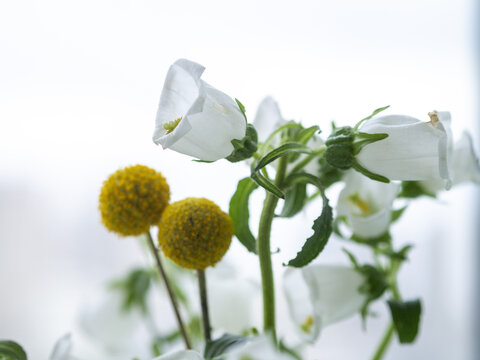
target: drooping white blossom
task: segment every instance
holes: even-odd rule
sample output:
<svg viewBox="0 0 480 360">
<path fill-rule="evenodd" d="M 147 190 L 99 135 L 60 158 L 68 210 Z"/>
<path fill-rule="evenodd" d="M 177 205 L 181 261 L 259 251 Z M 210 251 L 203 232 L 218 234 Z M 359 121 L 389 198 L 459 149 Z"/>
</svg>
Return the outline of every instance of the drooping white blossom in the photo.
<svg viewBox="0 0 480 360">
<path fill-rule="evenodd" d="M 345 216 L 347 224 L 354 234 L 362 238 L 376 238 L 386 233 L 390 225 L 391 219 L 392 205 L 399 191 L 399 184 L 391 182 L 389 183 L 384 183 L 373 180 L 357 172 L 351 171 L 345 177 L 345 186 L 339 195 L 337 206 L 337 216 Z"/>
<path fill-rule="evenodd" d="M 360 127 L 359 131 L 372 134 L 379 133 L 389 134 L 387 138 L 367 145 L 360 151 L 356 158 L 359 164 L 371 172 L 385 177 L 391 180 L 446 180 L 446 186 L 449 187 L 450 175 L 448 170 L 449 142 L 451 142 L 450 125 L 450 112 L 432 112 L 431 121 L 425 122 L 409 116 L 399 115 L 390 115 L 373 118 L 368 120 Z"/>
<path fill-rule="evenodd" d="M 288 122 L 283 118 L 278 104 L 272 97 L 268 96 L 263 99 L 259 105 L 254 119 L 253 124 L 256 130 L 257 130 L 258 140 L 263 143 L 273 131 L 286 124 Z"/>
<path fill-rule="evenodd" d="M 246 121 L 237 103 L 227 95 L 206 83 L 200 78 L 205 68 L 197 63 L 184 59 L 179 59 L 171 66 L 167 74 L 161 96 L 156 118 L 156 124 L 153 139 L 155 143 L 178 152 L 206 161 L 214 161 L 227 157 L 233 152 L 234 148 L 230 141 L 236 139 L 241 140 L 246 134 Z"/>
<path fill-rule="evenodd" d="M 351 268 L 345 266 L 323 265 L 310 265 L 303 268 L 288 268 L 284 275 L 283 283 L 289 311 L 296 328 L 305 340 L 312 342 L 316 340 L 322 328 L 326 326 L 351 316 L 359 312 L 367 297 L 358 291 L 365 279 L 361 274 Z"/>
</svg>

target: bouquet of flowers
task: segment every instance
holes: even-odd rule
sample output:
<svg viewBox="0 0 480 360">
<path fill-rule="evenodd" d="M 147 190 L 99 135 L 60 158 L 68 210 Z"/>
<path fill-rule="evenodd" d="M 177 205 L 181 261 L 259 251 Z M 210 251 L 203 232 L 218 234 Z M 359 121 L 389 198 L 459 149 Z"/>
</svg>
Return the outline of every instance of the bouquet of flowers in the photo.
<svg viewBox="0 0 480 360">
<path fill-rule="evenodd" d="M 102 222 L 106 228 L 122 237 L 135 236 L 148 249 L 151 261 L 143 268 L 138 268 L 110 284 L 110 290 L 118 296 L 84 318 L 83 326 L 94 337 L 105 344 L 120 342 L 124 345 L 133 341 L 132 336 L 122 338 L 121 325 L 100 335 L 91 324 L 120 307 L 123 319 L 131 325 L 133 313 L 150 325 L 148 349 L 136 349 L 145 359 L 166 360 L 245 360 L 304 359 L 303 349 L 316 342 L 323 327 L 359 313 L 365 323 L 372 314 L 370 308 L 373 302 L 384 301 L 390 310 L 391 319 L 376 350 L 372 351 L 372 359 L 383 359 L 393 338 L 404 344 L 414 343 L 420 328 L 422 308 L 421 299 L 403 298 L 396 276 L 408 258 L 412 245 L 398 246 L 390 233 L 391 225 L 400 220 L 411 201 L 424 196 L 435 198 L 438 193 L 464 182 L 480 183 L 480 167 L 467 131 L 457 142 L 452 139 L 450 112 L 430 111 L 426 122 L 409 116 L 388 114 L 388 106 L 379 108 L 353 124 L 342 126 L 332 123 L 330 129 L 322 129 L 318 126 L 305 127 L 299 122 L 284 119 L 275 100 L 269 97 L 262 100 L 252 124 L 248 121 L 244 105 L 202 80 L 204 66 L 181 58 L 171 66 L 166 77 L 158 109 L 153 141 L 163 147 L 189 156 L 205 164 L 224 159 L 236 166 L 249 166 L 250 176 L 240 179 L 230 199 L 228 213 L 208 199 L 197 196 L 170 203 L 170 186 L 164 175 L 169 169 L 155 170 L 143 165 L 128 166 L 117 171 L 106 179 L 100 191 L 99 208 Z M 307 226 L 313 230 L 294 257 L 276 269 L 272 264 L 271 230 L 274 219 L 291 219 L 311 205 L 318 209 L 316 218 Z M 251 315 L 243 310 L 255 287 L 226 267 L 216 266 L 230 248 L 233 237 L 259 260 L 263 323 L 260 328 L 249 323 Z M 292 342 L 277 325 L 276 300 L 280 295 L 285 298 L 291 320 L 300 341 Z M 321 260 L 322 252 L 330 242 L 344 240 L 344 254 L 350 265 L 324 265 Z M 0 341 L 0 359 L 24 360 L 28 357 L 20 345 L 12 341 Z M 50 359 L 56 360 L 74 359 L 70 335 L 66 335 L 57 342 Z M 252 193 L 265 192 L 262 213 L 258 219 L 250 216 L 249 200 Z M 155 317 L 164 317 L 169 310 L 174 316 L 176 327 L 167 333 L 160 333 L 155 327 Z M 161 310 L 153 310 L 151 295 L 155 290 L 154 283 L 164 289 Z M 370 252 L 370 261 L 361 261 L 349 244 Z M 275 293 L 274 272 L 282 272 L 283 293 Z M 230 314 L 222 314 L 217 310 L 228 301 Z M 340 187 L 336 201 L 331 201 L 333 187 Z M 212 296 L 218 283 L 223 289 Z M 117 359 L 132 356 L 118 353 Z M 215 281 L 208 285 L 207 274 Z"/>
</svg>

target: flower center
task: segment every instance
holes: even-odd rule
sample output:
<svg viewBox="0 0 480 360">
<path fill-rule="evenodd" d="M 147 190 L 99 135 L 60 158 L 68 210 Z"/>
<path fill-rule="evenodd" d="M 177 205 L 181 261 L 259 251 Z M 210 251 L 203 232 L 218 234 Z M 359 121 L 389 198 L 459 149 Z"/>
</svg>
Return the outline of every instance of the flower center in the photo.
<svg viewBox="0 0 480 360">
<path fill-rule="evenodd" d="M 313 317 L 310 314 L 300 326 L 301 330 L 306 333 L 310 333 L 313 325 L 314 321 Z"/>
<path fill-rule="evenodd" d="M 182 119 L 182 117 L 180 117 L 172 121 L 164 123 L 163 126 L 163 127 L 166 131 L 166 134 L 170 134 L 178 125 L 179 123 Z"/>
<path fill-rule="evenodd" d="M 370 204 L 365 200 L 360 197 L 358 193 L 357 193 L 350 195 L 348 199 L 359 209 L 364 216 L 371 214 L 372 210 Z"/>
</svg>

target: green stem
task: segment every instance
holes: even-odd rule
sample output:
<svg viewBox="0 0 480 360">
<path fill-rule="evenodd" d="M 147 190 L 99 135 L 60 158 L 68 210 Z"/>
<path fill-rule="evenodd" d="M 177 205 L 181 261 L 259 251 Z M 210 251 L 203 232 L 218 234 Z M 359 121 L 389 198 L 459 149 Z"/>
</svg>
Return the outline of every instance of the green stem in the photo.
<svg viewBox="0 0 480 360">
<path fill-rule="evenodd" d="M 201 303 L 202 319 L 204 334 L 205 340 L 207 344 L 211 340 L 211 327 L 209 317 L 209 313 L 207 297 L 206 281 L 205 270 L 197 270 L 199 289 L 200 299 Z"/>
<path fill-rule="evenodd" d="M 324 146 L 315 150 L 314 150 L 312 154 L 308 155 L 302 160 L 298 162 L 295 166 L 289 173 L 290 174 L 294 174 L 298 172 L 304 168 L 308 163 L 314 159 L 319 157 L 320 156 L 325 152 L 326 148 L 326 146 Z"/>
<path fill-rule="evenodd" d="M 274 216 L 274 212 L 278 202 L 278 197 L 271 193 L 267 192 L 263 208 L 260 219 L 257 243 L 257 248 L 259 259 L 261 273 L 264 317 L 264 331 L 270 334 L 276 343 L 275 308 L 275 302 L 274 281 L 271 257 L 271 252 L 270 237 L 272 224 Z M 280 187 L 284 179 L 286 170 L 287 161 L 287 157 L 285 156 L 279 159 L 275 180 L 274 184 Z"/>
<path fill-rule="evenodd" d="M 391 322 L 385 333 L 373 357 L 372 356 L 372 360 L 381 360 L 385 354 L 391 341 L 393 337 L 394 331 L 394 324 L 392 323 Z"/>
<path fill-rule="evenodd" d="M 154 258 L 158 269 L 166 287 L 176 318 L 176 319 L 186 347 L 188 349 L 192 349 L 192 344 L 180 314 L 178 303 L 169 280 L 167 276 L 163 266 L 161 260 L 158 250 L 155 246 L 153 239 L 149 231 L 146 233 L 149 247 Z"/>
</svg>

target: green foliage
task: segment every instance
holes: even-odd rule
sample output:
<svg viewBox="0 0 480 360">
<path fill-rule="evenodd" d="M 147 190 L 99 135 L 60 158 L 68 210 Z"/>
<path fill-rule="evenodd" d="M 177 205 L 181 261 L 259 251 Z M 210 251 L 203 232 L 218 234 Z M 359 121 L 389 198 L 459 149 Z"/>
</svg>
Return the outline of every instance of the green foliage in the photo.
<svg viewBox="0 0 480 360">
<path fill-rule="evenodd" d="M 422 308 L 420 299 L 409 301 L 388 300 L 388 304 L 399 340 L 401 344 L 412 343 L 415 341 L 418 332 Z"/>
<path fill-rule="evenodd" d="M 304 144 L 298 143 L 290 142 L 282 145 L 266 154 L 263 158 L 260 159 L 257 165 L 254 170 L 256 172 L 275 160 L 280 157 L 288 155 L 290 153 L 298 153 L 311 154 L 312 150 Z"/>
<path fill-rule="evenodd" d="M 287 183 L 308 183 L 316 186 L 321 192 L 323 203 L 322 213 L 314 222 L 312 228 L 314 231 L 313 235 L 307 239 L 302 248 L 297 254 L 295 258 L 289 261 L 287 265 L 295 267 L 302 267 L 306 265 L 316 258 L 324 249 L 332 232 L 333 214 L 328 199 L 325 194 L 323 187 L 318 178 L 310 174 L 302 173 L 298 173 L 290 176 L 286 179 Z"/>
<path fill-rule="evenodd" d="M 27 360 L 27 355 L 23 348 L 17 343 L 13 341 L 9 340 L 0 340 L 0 360 Z"/>
<path fill-rule="evenodd" d="M 246 134 L 241 140 L 235 139 L 231 141 L 234 148 L 233 152 L 229 156 L 225 158 L 231 162 L 238 162 L 252 157 L 257 150 L 258 137 L 256 129 L 250 124 L 246 124 Z"/>
<path fill-rule="evenodd" d="M 306 201 L 307 197 L 306 187 L 307 187 L 305 183 L 298 183 L 286 191 L 286 196 L 284 204 L 281 213 L 277 216 L 287 218 L 292 217 L 302 210 Z"/>
<path fill-rule="evenodd" d="M 285 195 L 283 191 L 271 181 L 258 172 L 254 171 L 251 174 L 251 179 L 253 180 L 259 185 L 269 192 L 280 198 L 284 199 Z"/>
<path fill-rule="evenodd" d="M 255 253 L 257 252 L 256 245 L 256 240 L 249 227 L 249 199 L 252 192 L 259 186 L 250 178 L 243 178 L 238 183 L 237 188 L 230 201 L 229 206 L 229 214 L 233 221 L 235 234 L 237 238 L 250 252 Z"/>
<path fill-rule="evenodd" d="M 153 276 L 152 272 L 143 268 L 135 268 L 123 279 L 114 281 L 111 285 L 112 288 L 123 293 L 123 302 L 122 307 L 124 311 L 128 311 L 134 308 L 139 308 L 145 315 L 147 312 L 147 295 L 150 288 L 152 276 Z"/>
<path fill-rule="evenodd" d="M 389 108 L 390 106 L 390 105 L 375 109 L 370 115 L 364 118 L 357 123 L 354 128 L 356 130 L 358 130 L 359 126 L 365 121 L 370 119 L 379 113 Z"/>
<path fill-rule="evenodd" d="M 399 209 L 393 210 L 392 209 L 391 217 L 391 221 L 392 223 L 398 221 L 403 214 L 407 208 L 409 206 L 405 206 Z"/>
<path fill-rule="evenodd" d="M 399 194 L 398 197 L 409 198 L 411 199 L 416 198 L 423 196 L 434 198 L 436 197 L 436 195 L 428 192 L 422 187 L 420 182 L 416 181 L 402 181 L 401 185 L 401 189 Z"/>
<path fill-rule="evenodd" d="M 212 360 L 227 352 L 227 351 L 233 347 L 243 343 L 246 341 L 246 338 L 241 336 L 229 334 L 224 334 L 220 338 L 207 342 L 204 352 L 204 356 L 206 360 Z"/>
</svg>

